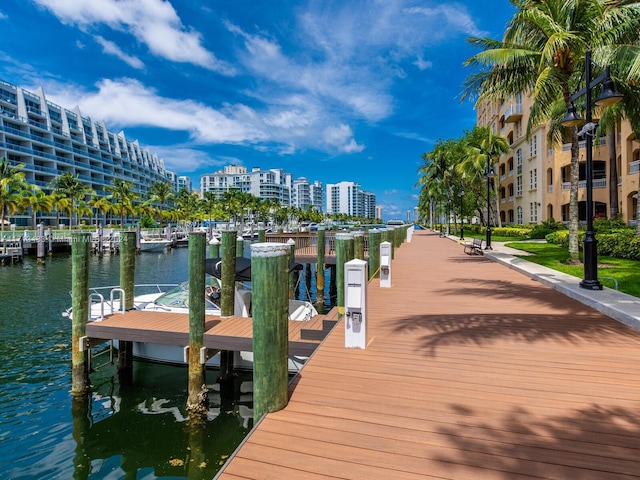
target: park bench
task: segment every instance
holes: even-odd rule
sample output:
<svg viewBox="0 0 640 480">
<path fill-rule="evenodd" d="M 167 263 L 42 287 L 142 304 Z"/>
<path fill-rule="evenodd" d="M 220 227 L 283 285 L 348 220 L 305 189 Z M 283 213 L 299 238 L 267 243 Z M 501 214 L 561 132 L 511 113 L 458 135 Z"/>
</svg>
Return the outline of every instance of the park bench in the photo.
<svg viewBox="0 0 640 480">
<path fill-rule="evenodd" d="M 478 254 L 483 255 L 482 244 L 482 238 L 474 238 L 472 242 L 464 243 L 464 253 L 469 255 L 473 255 Z"/>
</svg>

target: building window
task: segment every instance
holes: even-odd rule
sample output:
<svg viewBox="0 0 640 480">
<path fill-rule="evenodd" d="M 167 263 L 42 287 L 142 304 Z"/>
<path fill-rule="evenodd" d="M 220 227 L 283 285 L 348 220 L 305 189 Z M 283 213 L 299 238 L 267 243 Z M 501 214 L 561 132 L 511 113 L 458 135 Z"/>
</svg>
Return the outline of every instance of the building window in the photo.
<svg viewBox="0 0 640 480">
<path fill-rule="evenodd" d="M 521 206 L 518 206 L 516 211 L 517 215 L 517 224 L 523 224 L 523 210 Z"/>
<path fill-rule="evenodd" d="M 533 223 L 537 223 L 538 219 L 538 213 L 537 204 L 536 202 L 532 202 L 531 204 L 530 202 L 530 222 Z"/>
<path fill-rule="evenodd" d="M 522 176 L 517 176 L 516 179 L 516 196 L 520 197 L 521 195 L 522 197 Z"/>
<path fill-rule="evenodd" d="M 537 188 L 537 169 L 534 169 L 530 171 L 530 190 L 538 189 Z"/>
<path fill-rule="evenodd" d="M 522 149 L 518 149 L 517 151 L 516 168 L 516 173 L 519 175 L 523 174 L 522 173 Z"/>
<path fill-rule="evenodd" d="M 530 143 L 530 157 L 533 157 L 537 155 L 537 135 L 535 135 L 531 138 Z"/>
</svg>

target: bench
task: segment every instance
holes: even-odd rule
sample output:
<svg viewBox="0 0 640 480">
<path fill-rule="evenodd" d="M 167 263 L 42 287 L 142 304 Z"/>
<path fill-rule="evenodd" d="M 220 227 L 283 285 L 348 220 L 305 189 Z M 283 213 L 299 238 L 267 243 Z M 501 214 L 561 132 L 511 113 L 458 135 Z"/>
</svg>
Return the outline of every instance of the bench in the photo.
<svg viewBox="0 0 640 480">
<path fill-rule="evenodd" d="M 474 238 L 472 242 L 463 244 L 464 246 L 464 253 L 471 255 L 478 254 L 483 255 L 482 244 L 482 239 L 480 238 Z"/>
</svg>

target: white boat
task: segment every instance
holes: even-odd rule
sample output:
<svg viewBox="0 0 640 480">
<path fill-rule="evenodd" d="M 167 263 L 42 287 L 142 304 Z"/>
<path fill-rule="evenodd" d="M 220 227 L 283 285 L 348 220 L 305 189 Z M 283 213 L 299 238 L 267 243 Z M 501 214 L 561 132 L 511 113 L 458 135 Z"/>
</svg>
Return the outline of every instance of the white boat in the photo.
<svg viewBox="0 0 640 480">
<path fill-rule="evenodd" d="M 172 241 L 163 238 L 155 237 L 140 237 L 140 252 L 156 251 L 161 251 L 165 249 L 171 245 Z"/>
<path fill-rule="evenodd" d="M 177 285 L 136 285 L 134 293 L 134 309 L 141 310 L 180 313 L 188 313 L 189 291 L 187 282 Z M 90 304 L 89 322 L 99 322 L 108 316 L 122 311 L 120 303 L 122 289 L 118 286 L 113 287 L 90 288 Z M 173 364 L 186 364 L 184 357 L 184 350 L 181 346 L 139 342 L 133 342 L 133 355 L 137 358 L 150 361 Z M 234 316 L 243 317 L 250 317 L 251 307 L 251 290 L 247 283 L 251 276 L 249 259 L 236 258 L 236 284 L 234 302 Z M 211 275 L 210 284 L 205 287 L 205 315 L 218 315 L 222 313 L 219 305 L 221 286 L 220 280 L 221 264 L 220 259 L 208 259 L 205 271 Z M 312 303 L 302 300 L 289 300 L 289 320 L 300 321 L 308 321 L 318 314 Z M 234 352 L 234 367 L 241 369 L 252 369 L 253 352 Z M 293 373 L 298 372 L 308 358 L 290 355 L 288 363 L 289 372 Z M 207 361 L 207 367 L 219 367 L 221 355 L 217 354 Z M 62 314 L 71 317 L 71 308 Z"/>
</svg>

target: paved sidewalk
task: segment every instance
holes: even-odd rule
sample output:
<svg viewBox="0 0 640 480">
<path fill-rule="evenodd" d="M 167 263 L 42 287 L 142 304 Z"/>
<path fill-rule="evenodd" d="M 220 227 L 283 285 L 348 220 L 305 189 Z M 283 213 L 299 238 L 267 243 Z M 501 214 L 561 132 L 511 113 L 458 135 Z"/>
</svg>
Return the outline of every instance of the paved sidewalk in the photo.
<svg viewBox="0 0 640 480">
<path fill-rule="evenodd" d="M 492 242 L 492 250 L 484 250 L 485 257 L 505 265 L 570 297 L 601 312 L 622 323 L 640 331 L 640 298 L 635 297 L 606 287 L 601 291 L 593 291 L 584 289 L 579 286 L 580 279 L 528 261 L 524 257 L 530 254 L 523 251 L 507 247 L 504 242 Z M 449 239 L 458 242 L 465 242 L 454 236 L 448 236 Z"/>
</svg>

